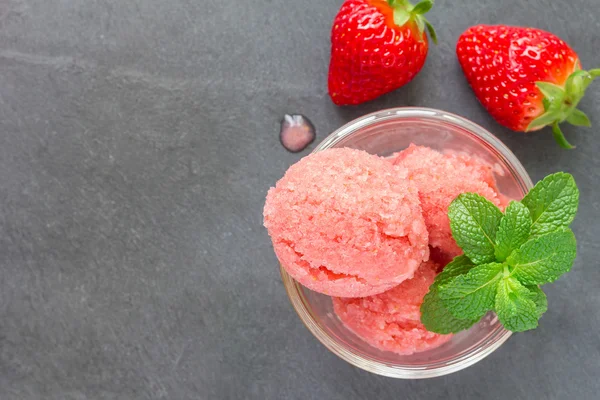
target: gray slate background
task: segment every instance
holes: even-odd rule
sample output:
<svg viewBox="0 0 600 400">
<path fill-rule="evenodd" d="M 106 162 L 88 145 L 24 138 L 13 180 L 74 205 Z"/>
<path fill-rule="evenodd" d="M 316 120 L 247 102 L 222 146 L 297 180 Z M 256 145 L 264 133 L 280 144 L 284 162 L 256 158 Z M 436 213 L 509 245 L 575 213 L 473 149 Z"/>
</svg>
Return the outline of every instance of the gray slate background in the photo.
<svg viewBox="0 0 600 400">
<path fill-rule="evenodd" d="M 215 0 L 0 0 L 0 399 L 373 399 L 598 399 L 600 369 L 600 269 L 598 265 L 600 202 L 596 193 L 600 169 L 600 138 L 594 129 L 565 128 L 569 139 L 579 147 L 571 152 L 558 149 L 548 131 L 525 136 L 501 129 L 482 110 L 464 81 L 453 54 L 458 35 L 471 24 L 504 22 L 549 28 L 574 46 L 586 67 L 600 67 L 600 7 L 596 0 L 470 0 L 462 2 L 439 0 L 430 17 L 441 37 L 421 74 L 405 88 L 361 107 L 340 109 L 331 104 L 326 92 L 330 24 L 342 1 L 325 0 L 227 2 Z M 402 381 L 372 375 L 346 364 L 321 346 L 298 320 L 286 297 L 261 215 L 265 191 L 302 155 L 287 154 L 276 139 L 282 114 L 301 111 L 317 125 L 319 140 L 343 123 L 371 111 L 404 104 L 441 108 L 467 117 L 496 133 L 519 157 L 535 181 L 558 169 L 574 173 L 582 193 L 581 211 L 574 225 L 581 252 L 572 273 L 547 289 L 551 308 L 536 331 L 513 336 L 502 348 L 477 365 L 453 375 L 426 381 Z M 600 88 L 597 83 L 581 106 L 600 127 Z"/>
</svg>

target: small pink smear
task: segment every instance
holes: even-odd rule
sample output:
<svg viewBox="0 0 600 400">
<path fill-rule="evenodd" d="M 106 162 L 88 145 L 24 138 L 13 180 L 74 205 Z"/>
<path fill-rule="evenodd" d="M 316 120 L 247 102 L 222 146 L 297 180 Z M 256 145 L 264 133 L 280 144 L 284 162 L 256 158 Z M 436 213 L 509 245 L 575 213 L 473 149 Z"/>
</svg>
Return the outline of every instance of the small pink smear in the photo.
<svg viewBox="0 0 600 400">
<path fill-rule="evenodd" d="M 299 114 L 291 115 L 286 114 L 281 122 L 280 140 L 285 149 L 294 153 L 304 150 L 308 145 L 314 141 L 316 134 L 314 126 L 310 120 L 304 116 Z"/>
</svg>

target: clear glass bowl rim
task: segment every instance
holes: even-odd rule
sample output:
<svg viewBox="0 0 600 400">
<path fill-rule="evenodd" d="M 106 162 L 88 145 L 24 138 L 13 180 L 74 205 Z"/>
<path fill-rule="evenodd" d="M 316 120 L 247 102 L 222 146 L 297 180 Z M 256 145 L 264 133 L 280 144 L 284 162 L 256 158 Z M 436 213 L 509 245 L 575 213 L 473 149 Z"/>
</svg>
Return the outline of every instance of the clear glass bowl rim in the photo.
<svg viewBox="0 0 600 400">
<path fill-rule="evenodd" d="M 280 271 L 285 288 L 293 307 L 304 324 L 313 335 L 328 349 L 342 359 L 355 366 L 373 373 L 394 378 L 409 379 L 418 379 L 438 377 L 459 371 L 480 361 L 501 346 L 513 333 L 505 329 L 500 325 L 486 337 L 484 341 L 467 353 L 448 361 L 440 362 L 417 368 L 385 364 L 373 359 L 359 355 L 339 343 L 320 327 L 301 291 L 301 287 L 280 265 Z M 507 163 L 515 179 L 527 190 L 533 187 L 531 179 L 523 166 L 516 157 L 499 139 L 482 127 L 460 116 L 436 109 L 416 107 L 402 107 L 388 109 L 368 114 L 349 122 L 332 133 L 326 138 L 314 149 L 313 153 L 333 147 L 343 139 L 364 128 L 379 122 L 402 119 L 418 119 L 445 124 L 455 125 L 480 139 L 492 149 L 495 153 Z"/>
</svg>

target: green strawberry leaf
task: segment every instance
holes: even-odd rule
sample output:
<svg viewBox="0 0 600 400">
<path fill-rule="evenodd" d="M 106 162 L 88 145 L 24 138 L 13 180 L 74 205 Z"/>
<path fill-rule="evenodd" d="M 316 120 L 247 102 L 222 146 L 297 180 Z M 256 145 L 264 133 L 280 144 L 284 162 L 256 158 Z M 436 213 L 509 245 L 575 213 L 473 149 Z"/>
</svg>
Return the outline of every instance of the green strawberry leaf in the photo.
<svg viewBox="0 0 600 400">
<path fill-rule="evenodd" d="M 404 26 L 411 21 L 415 24 L 420 35 L 423 35 L 425 29 L 427 29 L 433 42 L 437 45 L 437 36 L 433 27 L 425 17 L 424 15 L 431 10 L 434 4 L 434 0 L 423 0 L 414 6 L 407 0 L 387 0 L 387 2 L 393 9 L 393 19 L 395 24 L 400 27 Z"/>
<path fill-rule="evenodd" d="M 516 278 L 508 276 L 501 279 L 497 287 L 497 293 L 495 299 L 494 309 L 500 321 L 506 329 L 516 332 L 520 332 L 536 328 L 538 326 L 539 312 L 539 308 L 532 299 L 533 295 L 531 291 L 520 283 Z"/>
<path fill-rule="evenodd" d="M 527 126 L 526 131 L 530 131 L 532 130 L 550 125 L 558 121 L 559 117 L 558 112 L 553 110 L 549 110 L 540 116 L 535 119 Z"/>
<path fill-rule="evenodd" d="M 511 275 L 518 279 L 521 283 L 529 285 L 540 285 L 552 282 L 571 269 L 575 259 L 577 249 L 575 236 L 571 230 L 568 229 L 543 235 L 532 239 L 515 251 L 508 257 L 507 262 L 512 268 Z"/>
<path fill-rule="evenodd" d="M 414 20 L 416 25 L 419 33 L 422 34 L 423 34 L 424 31 L 426 26 L 425 27 L 425 23 L 422 17 L 418 15 L 414 18 Z"/>
<path fill-rule="evenodd" d="M 502 218 L 496 236 L 496 243 L 495 254 L 497 261 L 505 261 L 508 256 L 526 242 L 530 234 L 532 222 L 529 209 L 520 202 L 511 201 Z"/>
<path fill-rule="evenodd" d="M 585 91 L 589 86 L 593 82 L 594 78 L 589 71 L 581 70 L 577 70 L 570 75 L 567 80 L 565 84 L 565 93 L 567 97 L 572 103 L 576 102 L 578 103 L 585 93 Z"/>
<path fill-rule="evenodd" d="M 530 299 L 536 304 L 536 311 L 539 319 L 547 310 L 548 306 L 547 298 L 544 292 L 537 286 L 533 285 L 534 286 L 526 286 L 529 291 L 531 295 Z"/>
<path fill-rule="evenodd" d="M 450 205 L 448 210 L 448 214 L 453 237 L 457 243 L 468 257 L 476 264 L 488 263 L 495 261 L 495 239 L 502 215 L 501 211 L 492 203 L 480 195 L 473 193 L 465 193 L 458 196 Z"/>
<path fill-rule="evenodd" d="M 438 45 L 438 41 L 437 34 L 434 27 L 433 26 L 428 20 L 423 17 L 422 19 L 424 20 L 426 27 L 431 38 L 434 44 Z"/>
<path fill-rule="evenodd" d="M 560 145 L 559 146 L 565 149 L 573 149 L 576 147 L 574 146 L 568 142 L 561 129 L 559 123 L 559 121 L 555 121 L 552 125 L 552 132 L 556 142 Z"/>
<path fill-rule="evenodd" d="M 477 322 L 480 318 L 464 319 L 456 318 L 445 306 L 439 296 L 439 286 L 447 283 L 456 277 L 467 273 L 474 265 L 466 256 L 462 255 L 457 257 L 447 265 L 441 273 L 437 275 L 435 281 L 430 287 L 429 291 L 424 298 L 420 308 L 421 314 L 421 321 L 428 331 L 443 334 L 455 333 L 469 328 Z"/>
<path fill-rule="evenodd" d="M 544 102 L 545 112 L 530 122 L 525 131 L 530 131 L 539 128 L 551 125 L 555 123 L 557 124 L 562 121 L 561 107 L 565 96 L 565 90 L 561 87 L 551 83 L 543 81 L 537 81 L 536 85 L 544 97 Z"/>
<path fill-rule="evenodd" d="M 490 263 L 477 266 L 473 268 L 466 274 L 457 276 L 449 282 L 439 286 L 439 296 L 448 310 L 457 318 L 464 319 L 479 318 L 493 308 L 494 300 L 497 289 L 497 285 L 502 276 L 504 265 L 499 263 Z"/>
<path fill-rule="evenodd" d="M 405 9 L 403 8 L 394 8 L 393 15 L 394 24 L 395 24 L 400 27 L 404 26 L 410 19 L 412 14 Z"/>
<path fill-rule="evenodd" d="M 547 99 L 551 102 L 555 99 L 562 98 L 565 94 L 565 90 L 561 87 L 557 85 L 547 82 L 543 81 L 539 81 L 535 83 L 538 88 Z"/>
<path fill-rule="evenodd" d="M 579 190 L 571 174 L 560 172 L 548 176 L 536 184 L 534 188 L 525 196 L 521 202 L 529 209 L 533 223 L 531 230 L 531 234 L 536 236 L 555 231 L 559 228 L 568 226 L 573 220 L 578 209 L 579 197 Z"/>
<path fill-rule="evenodd" d="M 591 122 L 586 114 L 582 111 L 578 109 L 574 109 L 570 115 L 568 116 L 566 121 L 571 124 L 577 126 L 591 127 Z"/>
<path fill-rule="evenodd" d="M 412 10 L 412 13 L 421 15 L 426 13 L 431 10 L 432 6 L 433 8 L 434 2 L 431 0 L 423 0 L 416 4 Z"/>
</svg>

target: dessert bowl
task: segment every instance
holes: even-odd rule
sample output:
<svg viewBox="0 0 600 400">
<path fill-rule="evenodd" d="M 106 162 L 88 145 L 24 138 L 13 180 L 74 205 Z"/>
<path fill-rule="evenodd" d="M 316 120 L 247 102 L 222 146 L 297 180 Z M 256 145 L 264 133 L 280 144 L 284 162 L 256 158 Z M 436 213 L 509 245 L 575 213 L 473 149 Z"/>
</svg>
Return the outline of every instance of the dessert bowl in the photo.
<svg viewBox="0 0 600 400">
<path fill-rule="evenodd" d="M 490 165 L 493 171 L 499 193 L 513 199 L 521 199 L 533 186 L 530 178 L 521 164 L 510 150 L 488 131 L 464 118 L 438 110 L 412 107 L 388 109 L 361 117 L 336 130 L 315 148 L 314 152 L 337 147 L 349 147 L 386 157 L 405 149 L 411 144 L 429 147 L 440 152 L 461 153 L 476 157 Z M 511 336 L 511 332 L 504 328 L 493 313 L 489 313 L 470 329 L 454 335 L 450 341 L 434 349 L 410 355 L 401 355 L 380 350 L 369 345 L 346 328 L 334 312 L 331 297 L 311 291 L 296 282 L 282 267 L 281 272 L 283 282 L 291 302 L 303 323 L 320 342 L 331 351 L 349 363 L 370 372 L 395 378 L 414 379 L 437 377 L 458 371 L 476 363 L 497 349 Z"/>
</svg>

